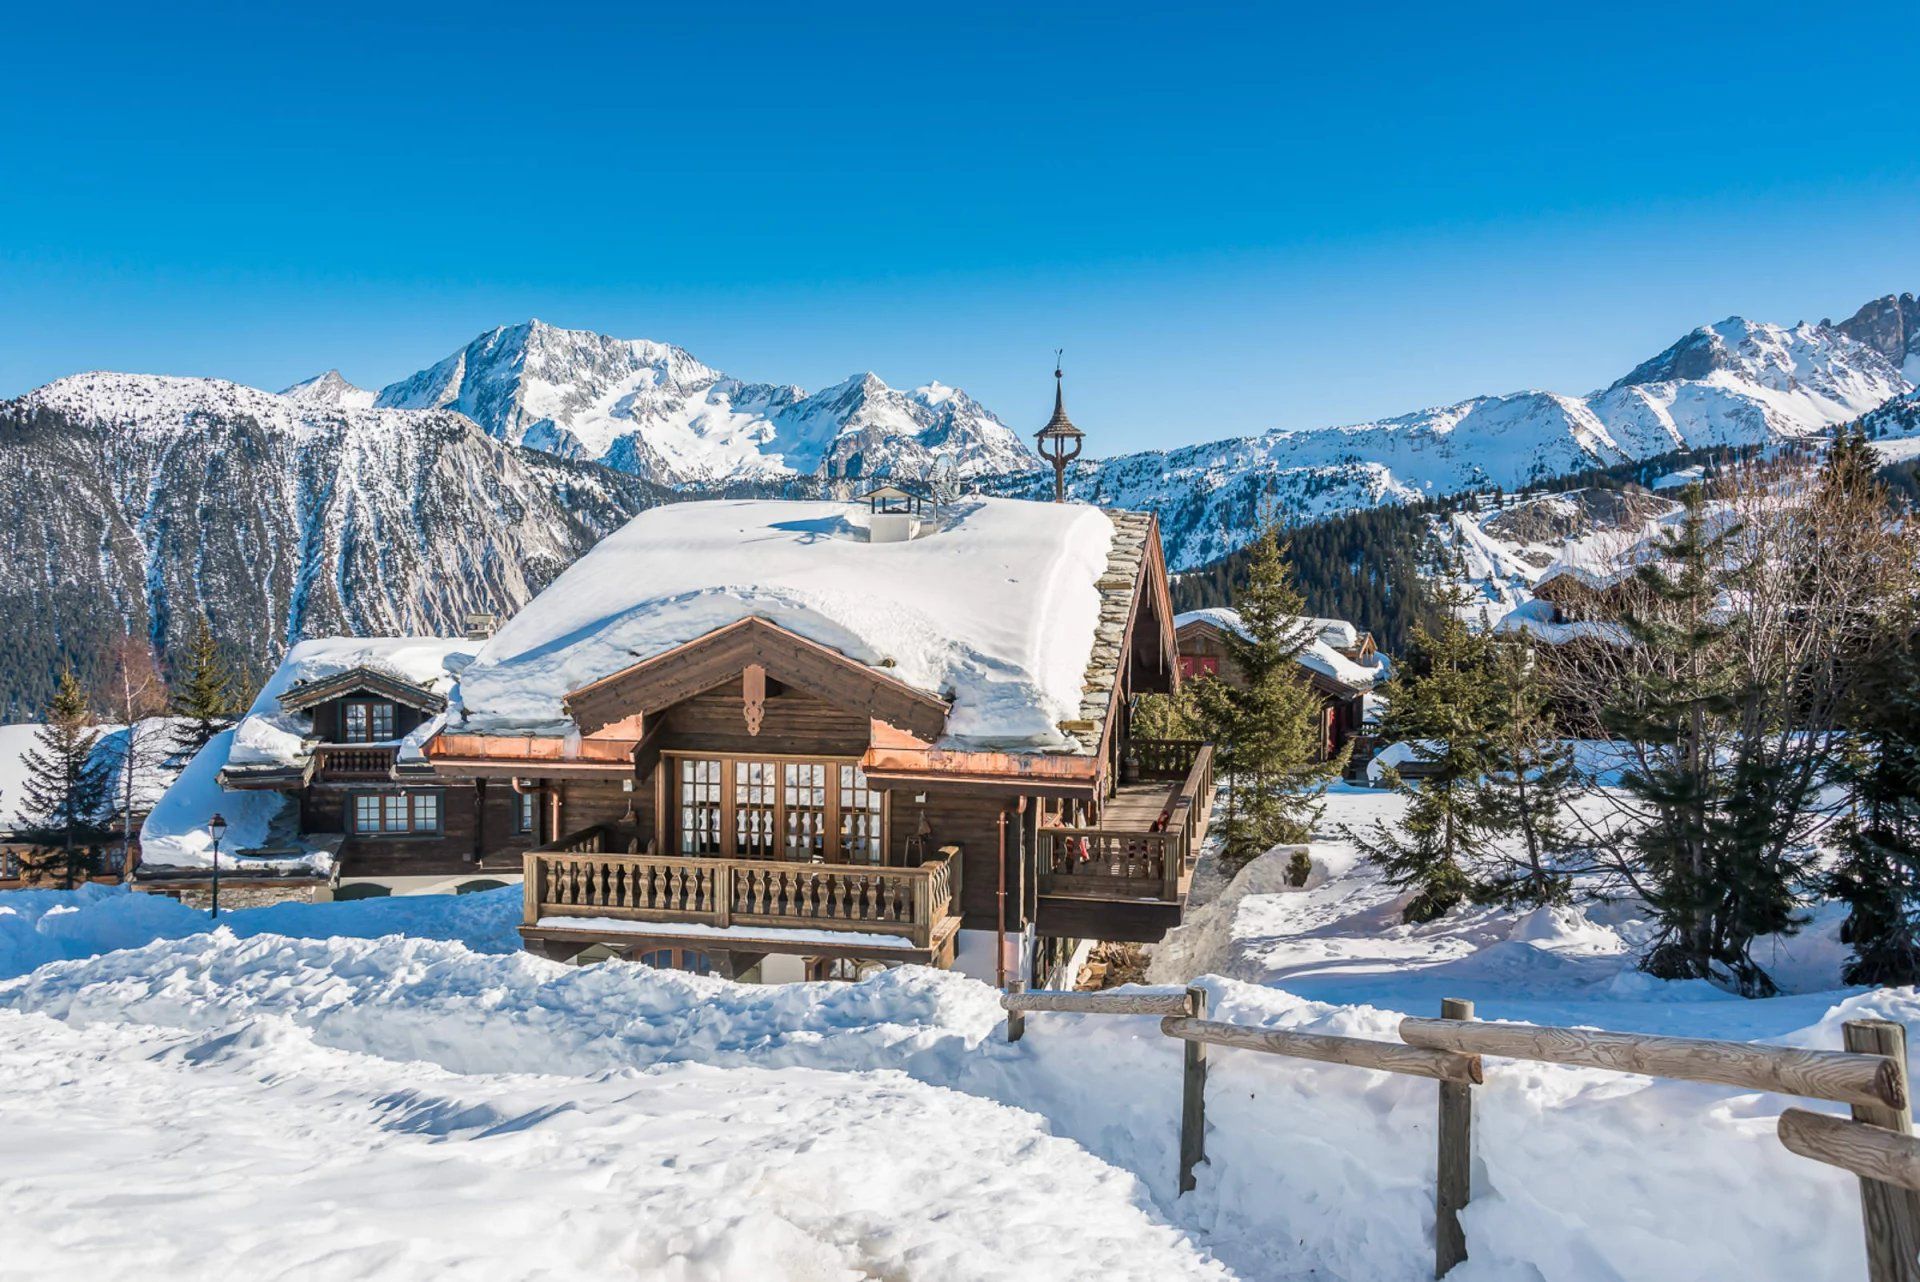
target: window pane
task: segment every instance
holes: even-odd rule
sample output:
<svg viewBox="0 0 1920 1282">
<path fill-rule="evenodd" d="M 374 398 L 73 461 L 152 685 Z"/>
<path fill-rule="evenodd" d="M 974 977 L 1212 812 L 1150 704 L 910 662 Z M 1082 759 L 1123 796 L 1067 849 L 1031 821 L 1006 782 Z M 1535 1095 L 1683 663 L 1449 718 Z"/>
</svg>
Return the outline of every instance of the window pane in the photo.
<svg viewBox="0 0 1920 1282">
<path fill-rule="evenodd" d="M 718 854 L 721 849 L 721 804 L 720 761 L 707 759 L 685 758 L 679 760 L 679 849 L 682 854 Z"/>
<path fill-rule="evenodd" d="M 409 830 L 408 799 L 405 794 L 388 794 L 383 796 L 384 821 L 382 827 L 389 832 L 405 832 Z"/>
<path fill-rule="evenodd" d="M 394 705 L 389 703 L 370 704 L 371 726 L 371 737 L 376 740 L 385 740 L 394 738 L 395 711 Z"/>
<path fill-rule="evenodd" d="M 536 832 L 538 798 L 536 793 L 528 792 L 517 796 L 517 807 L 516 831 L 523 834 L 532 834 Z"/>
<path fill-rule="evenodd" d="M 424 832 L 437 832 L 439 828 L 439 795 L 435 793 L 420 793 L 414 795 L 414 830 Z"/>
<path fill-rule="evenodd" d="M 361 793 L 354 796 L 354 829 L 358 832 L 377 832 L 380 828 L 381 800 L 379 794 Z"/>
<path fill-rule="evenodd" d="M 344 740 L 348 742 L 366 742 L 369 737 L 366 705 L 358 703 L 344 704 L 345 720 Z"/>
<path fill-rule="evenodd" d="M 784 851 L 787 858 L 821 862 L 825 858 L 826 798 L 826 766 L 821 763 L 790 763 L 784 765 L 785 838 Z"/>
<path fill-rule="evenodd" d="M 776 763 L 753 761 L 735 762 L 735 849 L 738 856 L 748 858 L 771 858 L 778 853 L 775 825 L 779 771 Z"/>
<path fill-rule="evenodd" d="M 881 811 L 883 794 L 870 786 L 863 772 L 857 766 L 841 765 L 840 770 L 840 828 L 841 858 L 848 862 L 874 864 L 883 863 Z"/>
</svg>

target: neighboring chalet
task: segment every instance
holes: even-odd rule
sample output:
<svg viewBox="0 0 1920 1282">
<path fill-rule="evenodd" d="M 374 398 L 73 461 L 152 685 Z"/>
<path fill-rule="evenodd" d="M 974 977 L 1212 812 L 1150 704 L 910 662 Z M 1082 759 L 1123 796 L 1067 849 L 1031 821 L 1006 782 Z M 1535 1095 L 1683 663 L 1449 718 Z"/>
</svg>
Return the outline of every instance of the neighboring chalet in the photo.
<svg viewBox="0 0 1920 1282">
<path fill-rule="evenodd" d="M 1365 732 L 1368 721 L 1368 695 L 1390 675 L 1387 660 L 1377 650 L 1371 634 L 1344 620 L 1305 617 L 1299 621 L 1312 635 L 1296 659 L 1309 683 L 1322 699 L 1320 759 L 1329 759 Z M 1238 685 L 1242 679 L 1230 656 L 1229 637 L 1244 630 L 1237 610 L 1213 607 L 1178 614 L 1175 621 L 1181 675 L 1187 679 L 1214 678 Z"/>
<path fill-rule="evenodd" d="M 485 819 L 492 818 L 495 835 L 509 833 L 526 808 L 505 796 L 490 799 L 471 782 L 441 779 L 420 753 L 420 743 L 437 727 L 457 672 L 483 644 L 469 638 L 322 638 L 295 644 L 236 728 L 219 734 L 197 755 L 149 818 L 143 833 L 143 863 L 135 880 L 144 888 L 204 902 L 211 888 L 212 816 L 218 813 L 227 823 L 220 842 L 222 904 L 231 907 L 283 898 L 347 899 L 395 893 L 471 890 L 507 885 L 519 872 L 503 841 L 486 846 L 503 861 L 510 876 L 487 878 L 478 867 Z"/>
<path fill-rule="evenodd" d="M 651 508 L 594 548 L 486 641 L 316 641 L 297 646 L 245 721 L 188 769 L 175 813 L 148 827 L 183 864 L 206 863 L 205 811 L 228 807 L 222 871 L 258 860 L 261 879 L 306 875 L 324 895 L 454 889 L 523 880 L 527 948 L 561 960 L 623 955 L 654 965 L 766 981 L 851 977 L 903 962 L 959 967 L 990 981 L 1062 982 L 1085 942 L 1157 940 L 1180 919 L 1212 804 L 1211 746 L 1134 738 L 1133 696 L 1176 688 L 1177 648 L 1158 528 L 1150 515 L 977 496 L 935 507 L 887 493 L 865 503 L 721 500 Z"/>
</svg>

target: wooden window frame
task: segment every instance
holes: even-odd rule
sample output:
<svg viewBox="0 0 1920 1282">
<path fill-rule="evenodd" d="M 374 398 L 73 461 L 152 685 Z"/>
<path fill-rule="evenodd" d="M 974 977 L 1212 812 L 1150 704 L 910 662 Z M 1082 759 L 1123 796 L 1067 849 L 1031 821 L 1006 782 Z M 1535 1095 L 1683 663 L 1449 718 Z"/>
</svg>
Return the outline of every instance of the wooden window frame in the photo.
<svg viewBox="0 0 1920 1282">
<path fill-rule="evenodd" d="M 445 833 L 446 807 L 444 792 L 440 789 L 413 789 L 398 791 L 391 789 L 356 789 L 347 793 L 345 808 L 348 832 L 354 837 L 399 840 L 442 837 Z M 405 830 L 388 828 L 385 824 L 390 801 L 396 798 L 405 799 L 408 826 Z M 362 828 L 359 807 L 362 799 L 377 799 L 380 826 L 372 829 Z M 434 822 L 431 828 L 421 827 L 419 817 L 422 799 L 431 802 L 434 812 Z"/>
<path fill-rule="evenodd" d="M 341 699 L 339 712 L 340 742 L 350 744 L 371 744 L 391 742 L 398 738 L 398 707 L 394 700 L 364 697 Z M 353 738 L 351 728 L 351 711 L 356 708 L 365 708 L 368 735 L 364 738 Z M 375 710 L 383 706 L 387 711 L 388 728 L 391 733 L 384 738 L 374 735 Z"/>
<path fill-rule="evenodd" d="M 781 855 L 767 856 L 739 855 L 737 837 L 737 769 L 743 762 L 779 765 L 774 791 L 773 829 L 783 846 L 788 829 L 785 775 L 786 764 L 825 766 L 826 788 L 824 830 L 829 839 L 825 863 L 874 867 L 891 866 L 891 792 L 867 783 L 880 797 L 880 862 L 876 865 L 848 859 L 843 843 L 839 768 L 844 765 L 859 768 L 859 756 L 670 750 L 662 753 L 659 767 L 663 781 L 661 804 L 656 813 L 656 849 L 680 854 L 681 761 L 701 760 L 721 763 L 719 851 L 693 857 L 764 859 L 769 862 L 806 862 Z"/>
<path fill-rule="evenodd" d="M 537 844 L 540 836 L 543 789 L 536 788 L 513 793 L 513 831 L 515 836 L 529 838 Z"/>
<path fill-rule="evenodd" d="M 711 975 L 718 972 L 713 963 L 713 954 L 705 949 L 686 946 L 663 946 L 634 952 L 632 960 L 655 969 L 669 970 L 702 975 Z M 694 957 L 698 957 L 703 964 L 699 969 L 695 969 L 689 964 Z"/>
</svg>

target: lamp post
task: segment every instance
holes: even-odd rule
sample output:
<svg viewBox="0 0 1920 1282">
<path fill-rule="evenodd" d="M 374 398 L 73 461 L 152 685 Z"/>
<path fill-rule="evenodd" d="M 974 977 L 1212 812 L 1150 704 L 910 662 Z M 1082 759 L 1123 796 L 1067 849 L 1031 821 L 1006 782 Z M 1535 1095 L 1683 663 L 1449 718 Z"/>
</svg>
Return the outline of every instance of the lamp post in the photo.
<svg viewBox="0 0 1920 1282">
<path fill-rule="evenodd" d="M 211 890 L 212 899 L 210 918 L 217 919 L 219 909 L 219 866 L 220 843 L 228 824 L 219 813 L 215 813 L 208 823 L 208 829 L 212 837 L 213 845 L 213 866 Z"/>
</svg>

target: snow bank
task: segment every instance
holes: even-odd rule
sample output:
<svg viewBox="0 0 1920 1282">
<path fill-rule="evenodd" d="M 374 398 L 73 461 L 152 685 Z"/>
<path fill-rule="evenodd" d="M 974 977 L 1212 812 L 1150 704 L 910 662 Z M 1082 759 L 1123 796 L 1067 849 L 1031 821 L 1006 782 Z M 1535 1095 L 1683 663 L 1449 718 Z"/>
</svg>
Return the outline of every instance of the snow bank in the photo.
<svg viewBox="0 0 1920 1282">
<path fill-rule="evenodd" d="M 952 700 L 946 737 L 949 746 L 1071 748 L 1058 723 L 1077 717 L 1100 604 L 1096 584 L 1106 568 L 1114 526 L 1096 507 L 971 497 L 947 511 L 927 534 L 903 543 L 870 545 L 864 538 L 865 506 L 835 502 L 711 501 L 668 505 L 644 511 L 574 564 L 490 639 L 460 680 L 458 728 L 486 731 L 562 733 L 568 726 L 560 700 L 572 690 L 746 617 L 765 618 L 923 691 Z"/>
<path fill-rule="evenodd" d="M 194 1177 L 153 1149 L 150 1094 L 185 1091 L 165 1116 L 228 1160 L 249 1197 L 328 1196 L 344 1209 L 323 1224 L 355 1245 L 394 1231 L 380 1190 L 421 1182 L 408 1214 L 423 1251 L 449 1250 L 457 1228 L 498 1208 L 501 1234 L 563 1215 L 568 1232 L 533 1236 L 549 1252 L 606 1244 L 653 1214 L 657 1170 L 686 1171 L 702 1194 L 718 1165 L 743 1184 L 704 1208 L 729 1234 L 702 1236 L 678 1201 L 661 1202 L 662 1239 L 683 1240 L 712 1277 L 808 1277 L 821 1239 L 840 1251 L 869 1213 L 894 1226 L 865 1264 L 892 1276 L 1187 1277 L 1207 1250 L 1244 1278 L 1423 1278 L 1430 1268 L 1433 1089 L 1429 1082 L 1238 1052 L 1214 1052 L 1209 1078 L 1209 1158 L 1194 1193 L 1175 1199 L 1180 1050 L 1149 1019 L 1034 1015 L 1022 1043 L 1007 1045 L 992 989 L 952 973 L 905 967 L 860 984 L 757 988 L 615 962 L 577 970 L 521 954 L 485 955 L 456 940 L 245 937 L 223 929 L 42 968 L 0 985 L 0 1056 L 10 1057 L 6 1125 L 48 1153 L 46 1182 L 59 1190 L 112 1133 L 175 1192 Z M 1476 1100 L 1476 1193 L 1466 1217 L 1472 1279 L 1857 1276 L 1862 1260 L 1852 1179 L 1788 1155 L 1771 1134 L 1782 1098 L 1590 1071 L 1493 1061 Z M 1612 929 L 1576 914 L 1470 917 L 1429 932 L 1362 929 L 1352 919 L 1383 907 L 1335 845 L 1308 891 L 1243 893 L 1231 951 L 1247 967 L 1284 939 L 1295 952 L 1270 972 L 1290 989 L 1371 981 L 1378 1001 L 1335 1003 L 1228 978 L 1205 980 L 1220 1019 L 1391 1040 L 1401 1010 L 1426 1010 L 1477 975 L 1458 963 L 1489 951 L 1501 968 L 1477 973 L 1481 990 L 1534 992 L 1568 1016 L 1662 1006 L 1620 994 L 1582 1006 Z M 1688 999 L 1663 1003 L 1677 1020 L 1798 1045 L 1835 1046 L 1843 1018 L 1920 1018 L 1920 995 L 1902 991 L 1751 1002 Z M 797 1254 L 704 1258 L 697 1247 L 765 1245 L 739 1214 L 762 1198 L 800 1233 L 773 1235 Z M 75 1082 L 69 1063 L 103 1054 L 138 1063 L 121 1089 L 131 1113 Z M 961 1250 L 937 1225 L 968 1231 L 985 1206 L 1015 1218 L 1011 1232 Z M 397 1148 L 405 1134 L 432 1138 L 446 1178 L 429 1178 Z M 179 1061 L 232 1090 L 200 1097 L 175 1074 L 150 1087 L 147 1075 Z M 448 911 L 513 913 L 512 892 L 438 900 Z M 515 1163 L 523 1150 L 555 1162 L 553 1199 Z M 579 1161 L 624 1197 L 616 1207 L 576 1180 Z M 993 1104 L 1030 1111 L 1070 1145 L 1054 1155 L 1034 1123 Z M 1288 930 L 1260 933 L 1259 915 L 1279 904 L 1293 914 Z M 226 1216 L 227 1232 L 256 1245 L 252 1216 Z M 312 907 L 307 925 L 360 904 Z M 1398 800 L 1357 791 L 1350 801 L 1380 807 Z M 162 1240 L 188 1251 L 177 1229 L 156 1227 Z M 951 1165 L 955 1183 L 919 1168 Z"/>
</svg>

